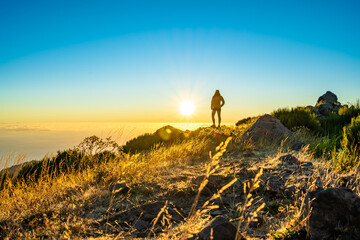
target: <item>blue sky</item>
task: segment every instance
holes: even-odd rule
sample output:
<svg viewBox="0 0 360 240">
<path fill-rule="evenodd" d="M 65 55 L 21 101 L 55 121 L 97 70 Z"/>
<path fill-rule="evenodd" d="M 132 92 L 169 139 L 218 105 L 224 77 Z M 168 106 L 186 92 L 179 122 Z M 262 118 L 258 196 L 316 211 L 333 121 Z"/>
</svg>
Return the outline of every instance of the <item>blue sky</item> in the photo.
<svg viewBox="0 0 360 240">
<path fill-rule="evenodd" d="M 314 104 L 319 96 L 329 90 L 337 94 L 341 102 L 354 102 L 359 98 L 360 82 L 360 1 L 106 1 L 1 1 L 0 7 L 0 122 L 40 121 L 144 121 L 167 122 L 190 121 L 209 121 L 209 103 L 214 90 L 219 88 L 226 101 L 223 113 L 224 120 L 230 122 L 247 116 L 270 112 L 276 108 Z M 192 117 L 185 118 L 178 113 L 178 104 L 187 99 L 195 101 L 197 111 Z"/>
</svg>

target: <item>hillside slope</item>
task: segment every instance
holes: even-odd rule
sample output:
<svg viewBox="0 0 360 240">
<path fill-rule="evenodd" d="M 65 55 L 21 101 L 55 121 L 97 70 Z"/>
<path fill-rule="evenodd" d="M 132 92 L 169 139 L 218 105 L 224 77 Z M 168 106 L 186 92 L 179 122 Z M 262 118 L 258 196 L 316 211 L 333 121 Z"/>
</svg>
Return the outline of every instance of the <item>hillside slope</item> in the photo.
<svg viewBox="0 0 360 240">
<path fill-rule="evenodd" d="M 2 189 L 0 193 L 0 237 L 6 239 L 29 238 L 82 239 L 132 239 L 141 238 L 170 239 L 209 239 L 210 231 L 205 225 L 221 219 L 219 227 L 212 227 L 214 236 L 233 234 L 248 239 L 305 239 L 307 235 L 325 230 L 311 225 L 312 214 L 307 210 L 310 196 L 327 189 L 347 189 L 358 194 L 351 199 L 357 200 L 360 189 L 358 167 L 346 173 L 332 171 L 332 162 L 325 157 L 315 158 L 311 146 L 323 138 L 304 129 L 298 129 L 281 142 L 255 142 L 243 140 L 244 134 L 254 122 L 246 122 L 236 127 L 204 128 L 194 131 L 190 137 L 174 141 L 170 144 L 160 144 L 135 153 L 126 153 L 120 148 L 107 149 L 100 152 L 93 152 L 94 146 L 90 144 L 91 149 L 73 150 L 62 153 L 61 158 L 49 159 L 41 163 L 40 171 L 33 171 L 28 167 L 28 174 L 20 175 L 25 179 L 15 178 L 2 178 Z M 337 236 L 356 236 L 357 232 L 347 232 L 338 228 Z M 291 150 L 292 145 L 300 141 L 309 143 L 296 150 Z M 101 143 L 100 139 L 93 138 L 97 143 Z M 337 224 L 336 220 L 327 224 Z M 256 118 L 258 122 L 263 118 Z"/>
</svg>

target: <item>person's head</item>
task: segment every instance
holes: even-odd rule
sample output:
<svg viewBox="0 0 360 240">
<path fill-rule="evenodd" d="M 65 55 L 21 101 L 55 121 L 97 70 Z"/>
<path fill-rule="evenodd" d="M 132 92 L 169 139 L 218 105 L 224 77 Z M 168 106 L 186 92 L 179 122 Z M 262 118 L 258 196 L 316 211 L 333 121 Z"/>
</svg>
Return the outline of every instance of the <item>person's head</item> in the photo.
<svg viewBox="0 0 360 240">
<path fill-rule="evenodd" d="M 220 91 L 218 90 L 216 90 L 214 96 L 220 96 Z"/>
</svg>

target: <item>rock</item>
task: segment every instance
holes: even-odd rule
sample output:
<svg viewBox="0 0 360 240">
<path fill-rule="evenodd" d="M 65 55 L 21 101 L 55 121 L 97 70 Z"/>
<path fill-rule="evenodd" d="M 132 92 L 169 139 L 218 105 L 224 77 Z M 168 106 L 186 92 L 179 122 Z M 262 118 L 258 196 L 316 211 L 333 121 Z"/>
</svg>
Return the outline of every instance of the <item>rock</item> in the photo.
<svg viewBox="0 0 360 240">
<path fill-rule="evenodd" d="M 278 194 L 280 191 L 281 187 L 284 183 L 281 181 L 275 180 L 277 179 L 270 178 L 268 182 L 267 181 L 266 189 L 268 192 Z"/>
<path fill-rule="evenodd" d="M 246 132 L 242 135 L 241 140 L 246 142 L 247 141 L 258 142 L 262 141 L 279 143 L 286 138 L 292 135 L 292 132 L 283 125 L 280 120 L 270 115 L 266 114 L 258 119 Z"/>
<path fill-rule="evenodd" d="M 214 210 L 216 211 L 211 211 L 210 214 L 212 217 L 217 217 L 215 216 L 223 215 L 223 212 L 219 210 Z"/>
<path fill-rule="evenodd" d="M 279 159 L 282 163 L 291 164 L 291 165 L 296 164 L 298 164 L 296 165 L 300 164 L 299 160 L 294 156 L 291 154 L 285 154 L 281 156 L 280 155 Z"/>
<path fill-rule="evenodd" d="M 208 182 L 206 186 L 207 190 L 203 189 L 204 193 L 202 194 L 207 195 L 207 194 L 211 195 L 214 193 L 229 181 L 229 177 L 217 174 L 213 174 L 208 177 Z M 200 187 L 200 185 L 203 181 L 205 177 L 205 175 L 201 175 L 195 179 L 195 181 Z"/>
<path fill-rule="evenodd" d="M 317 107 L 324 103 L 328 103 L 332 105 L 334 105 L 339 102 L 336 101 L 338 100 L 336 95 L 330 91 L 327 91 L 325 94 L 319 97 L 315 106 L 316 107 Z"/>
<path fill-rule="evenodd" d="M 139 231 L 146 229 L 149 227 L 149 222 L 139 219 L 135 221 L 134 220 L 133 226 L 132 224 L 133 228 L 134 228 Z"/>
<path fill-rule="evenodd" d="M 334 110 L 334 109 L 333 105 L 332 105 L 328 103 L 324 103 L 320 105 L 319 105 L 317 110 L 318 114 L 322 115 L 323 116 L 329 116 Z"/>
<path fill-rule="evenodd" d="M 341 102 L 340 104 L 337 100 L 337 96 L 333 93 L 329 91 L 328 90 L 325 94 L 319 97 L 315 106 L 315 112 L 319 118 L 320 117 L 328 116 L 332 113 L 336 113 L 336 115 L 341 107 Z"/>
<path fill-rule="evenodd" d="M 126 184 L 125 182 L 114 182 L 110 184 L 109 189 L 111 191 L 115 194 L 125 194 L 129 192 L 130 190 L 130 189 Z"/>
<path fill-rule="evenodd" d="M 303 142 L 298 142 L 294 144 L 290 147 L 290 149 L 295 151 L 299 151 L 304 147 L 307 145 Z"/>
<path fill-rule="evenodd" d="M 209 197 L 213 195 L 215 191 L 213 192 L 209 187 L 205 186 L 202 190 L 200 194 L 200 195 L 205 197 Z"/>
<path fill-rule="evenodd" d="M 301 171 L 305 171 L 305 172 L 310 170 L 313 169 L 313 163 L 311 162 L 300 162 L 300 166 L 299 167 Z"/>
<path fill-rule="evenodd" d="M 260 183 L 264 190 L 269 193 L 272 194 L 276 195 L 281 193 L 281 187 L 285 184 L 285 180 L 282 179 L 276 176 L 270 175 L 263 175 L 259 177 Z"/>
<path fill-rule="evenodd" d="M 147 213 L 145 214 L 144 214 L 142 218 L 146 221 L 152 221 L 155 217 L 156 219 L 156 215 L 151 214 Z"/>
<path fill-rule="evenodd" d="M 230 198 L 226 196 L 221 196 L 221 197 L 214 200 L 214 202 L 215 204 L 220 206 L 221 207 L 230 207 L 233 202 L 234 202 L 234 198 Z"/>
<path fill-rule="evenodd" d="M 247 168 L 243 167 L 245 168 L 241 168 L 236 174 L 237 177 L 241 179 L 245 179 L 254 178 L 256 174 L 254 171 L 249 171 Z"/>
<path fill-rule="evenodd" d="M 329 189 L 310 192 L 306 198 L 307 205 L 309 208 L 303 213 L 303 219 L 309 215 L 308 229 L 311 239 L 360 239 L 360 199 L 357 194 L 349 190 L 342 188 L 327 188 Z M 309 209 L 313 209 L 310 212 Z"/>
<path fill-rule="evenodd" d="M 238 231 L 237 232 L 237 228 L 234 225 L 230 223 L 226 217 L 222 216 L 218 216 L 215 218 L 206 225 L 204 227 L 199 233 L 198 235 L 200 240 L 211 240 L 209 239 L 218 240 L 234 240 Z M 238 238 L 241 239 L 245 239 L 242 237 Z"/>
<path fill-rule="evenodd" d="M 166 203 L 163 201 L 159 201 L 157 202 L 151 203 L 143 205 L 139 207 L 140 213 L 146 214 L 150 214 L 154 216 L 157 216 L 158 214 L 165 205 Z M 172 220 L 178 221 L 182 221 L 183 219 L 184 214 L 180 209 L 176 208 L 172 202 L 168 202 L 167 209 L 167 213 L 168 211 L 169 215 L 168 217 Z"/>
</svg>

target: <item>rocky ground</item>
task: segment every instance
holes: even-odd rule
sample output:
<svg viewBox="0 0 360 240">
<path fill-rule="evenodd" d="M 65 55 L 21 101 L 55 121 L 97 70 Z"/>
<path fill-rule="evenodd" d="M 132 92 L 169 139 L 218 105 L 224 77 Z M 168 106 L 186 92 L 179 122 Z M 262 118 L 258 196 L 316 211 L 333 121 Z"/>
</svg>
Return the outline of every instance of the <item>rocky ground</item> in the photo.
<svg viewBox="0 0 360 240">
<path fill-rule="evenodd" d="M 115 182 L 102 191 L 95 194 L 90 186 L 67 190 L 68 204 L 74 205 L 71 215 L 67 213 L 46 212 L 35 216 L 31 215 L 17 224 L 30 229 L 35 225 L 51 231 L 51 226 L 46 225 L 52 218 L 67 221 L 72 234 L 77 233 L 79 238 L 122 238 L 133 239 L 146 237 L 192 239 L 210 239 L 210 225 L 213 229 L 214 239 L 233 239 L 237 232 L 245 239 L 305 239 L 307 235 L 320 236 L 351 236 L 345 239 L 356 239 L 359 235 L 359 220 L 360 200 L 357 195 L 345 189 L 359 191 L 357 173 L 353 172 L 346 175 L 341 175 L 329 172 L 322 162 L 315 161 L 304 151 L 263 151 L 254 149 L 242 152 L 232 151 L 224 153 L 211 176 L 205 177 L 208 165 L 204 164 L 189 165 L 177 170 L 177 174 L 165 176 L 163 180 L 169 183 L 166 187 L 153 185 L 141 184 L 129 186 L 123 182 Z M 201 184 L 206 178 L 208 182 L 200 193 L 196 209 L 203 209 L 206 213 L 195 222 L 195 233 L 191 232 L 191 226 L 185 226 L 186 232 L 179 227 L 188 221 Z M 252 190 L 251 203 L 245 209 L 243 205 L 249 202 L 248 192 L 244 193 L 244 184 L 253 184 L 257 174 L 259 185 Z M 216 193 L 234 179 L 234 183 L 222 192 L 219 197 L 205 205 Z M 309 213 L 309 200 L 318 194 L 322 194 L 312 204 L 313 212 Z"/>
</svg>

